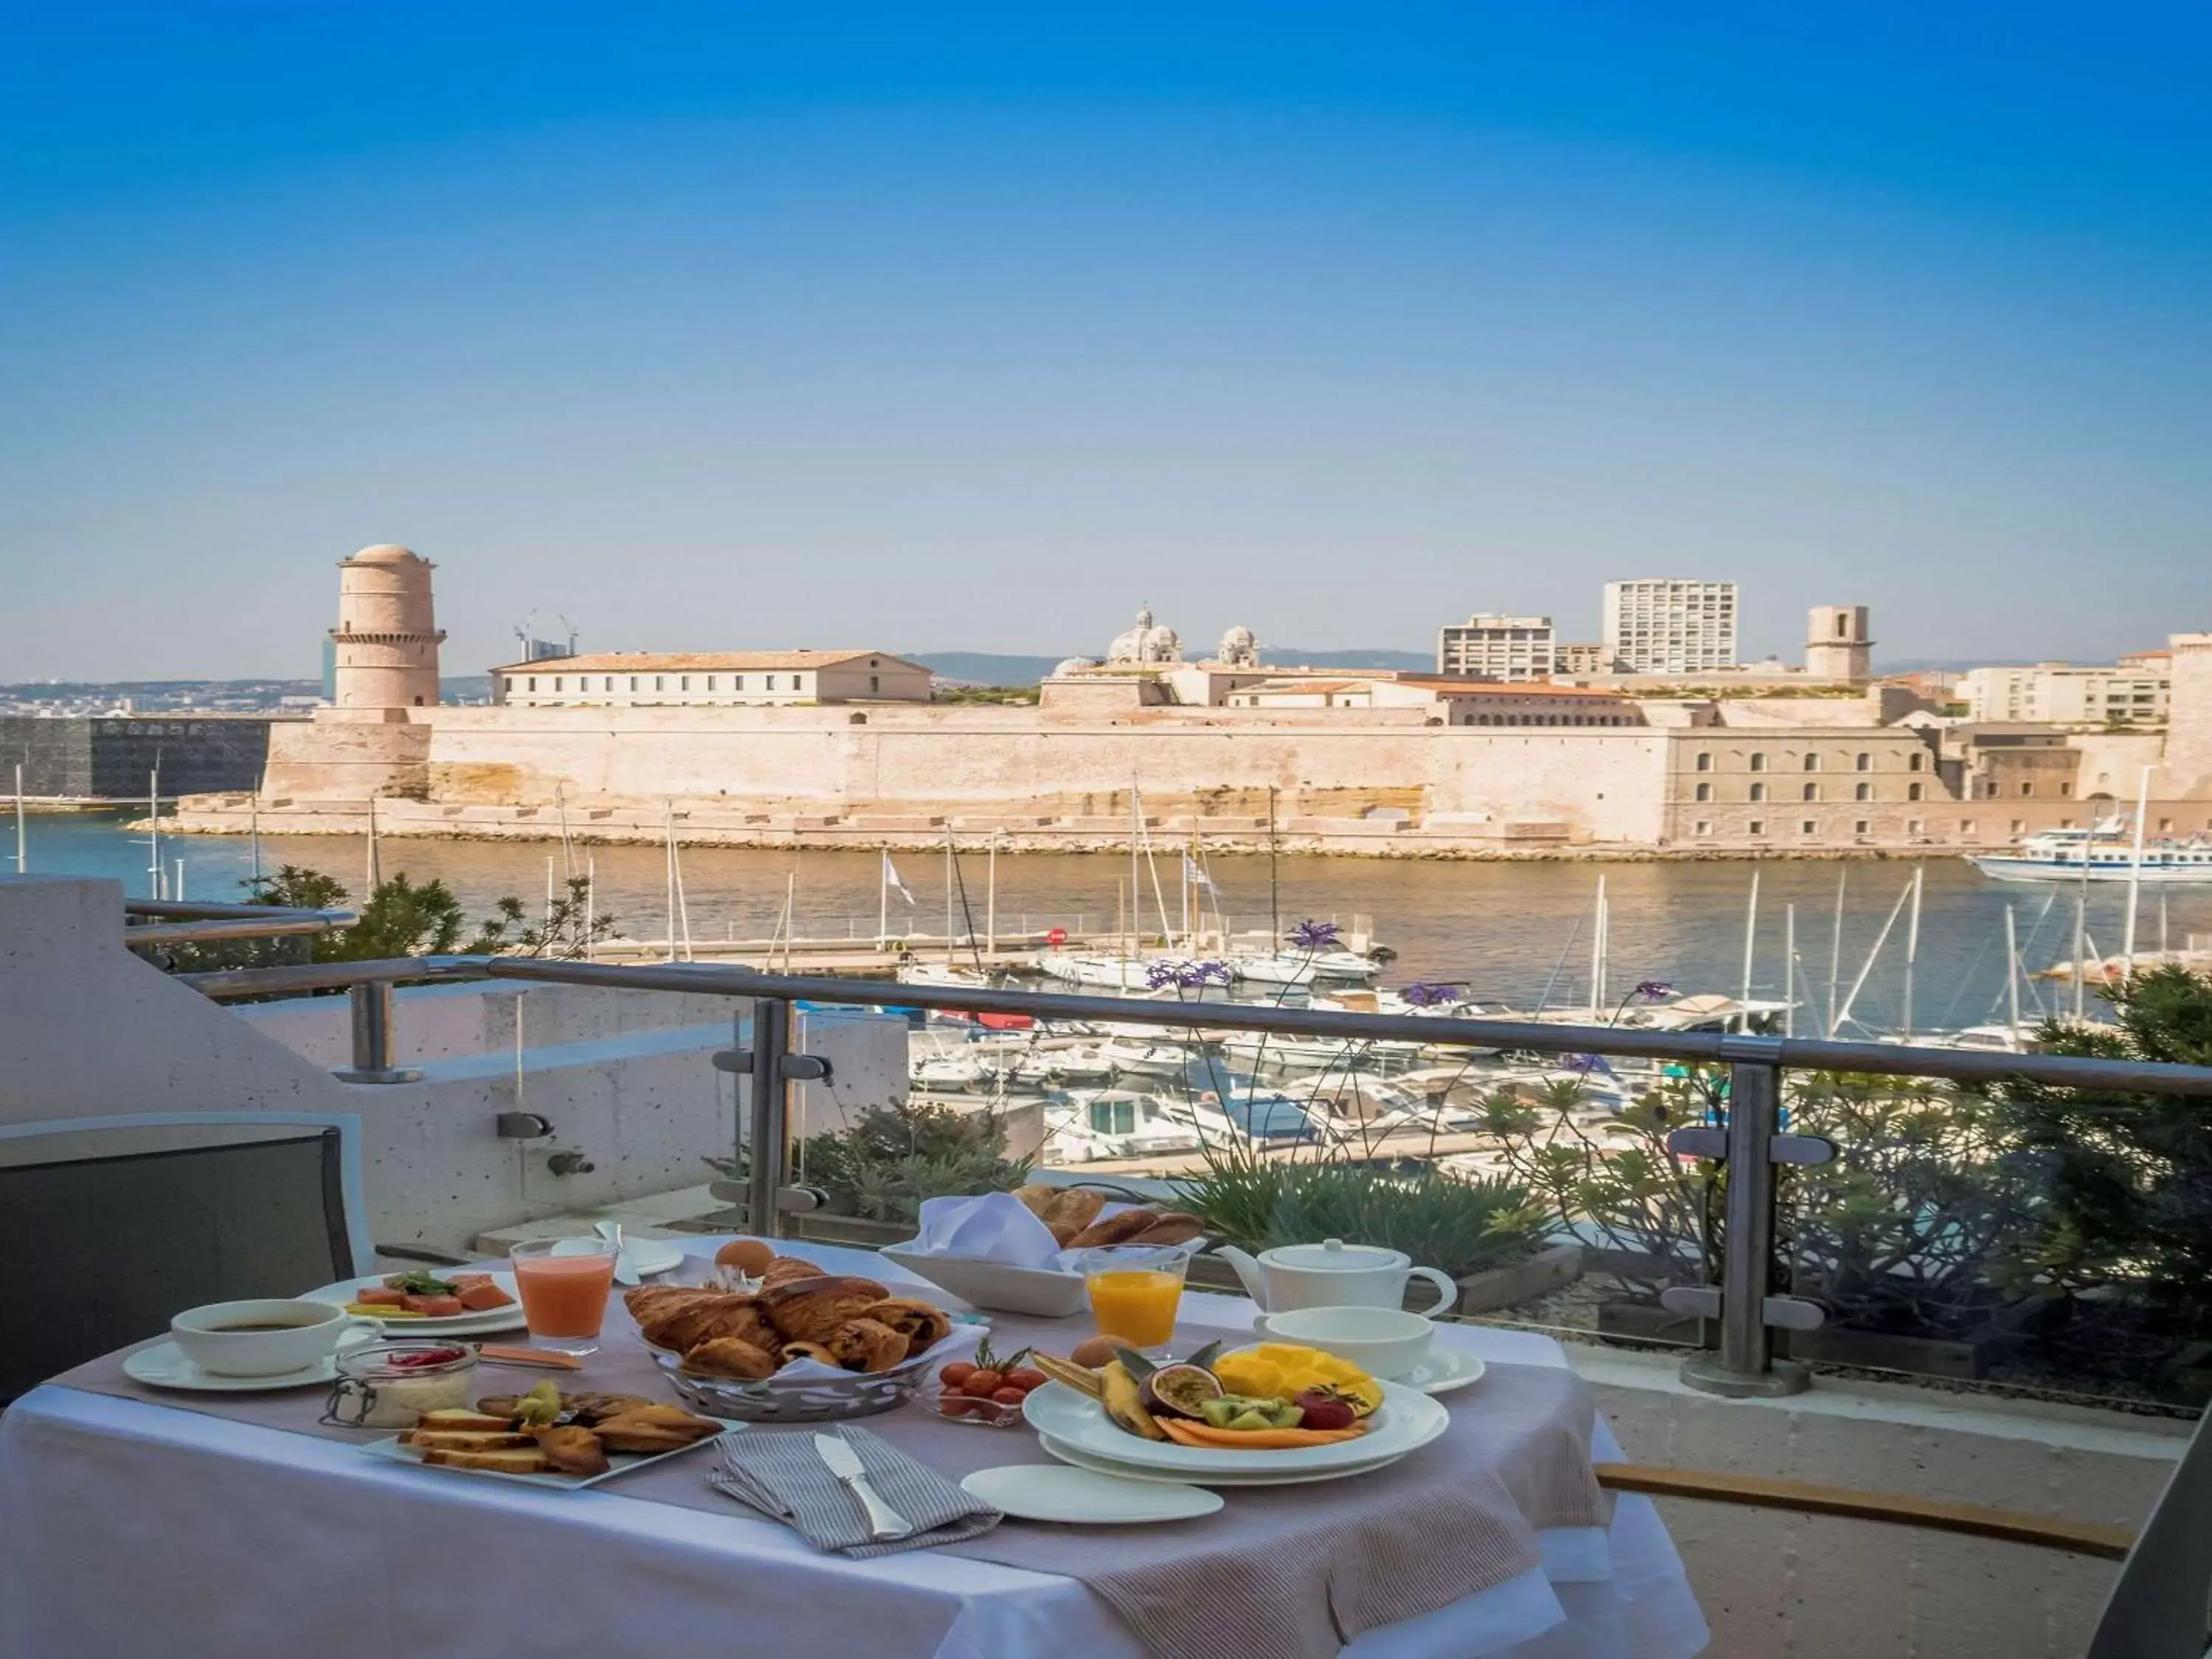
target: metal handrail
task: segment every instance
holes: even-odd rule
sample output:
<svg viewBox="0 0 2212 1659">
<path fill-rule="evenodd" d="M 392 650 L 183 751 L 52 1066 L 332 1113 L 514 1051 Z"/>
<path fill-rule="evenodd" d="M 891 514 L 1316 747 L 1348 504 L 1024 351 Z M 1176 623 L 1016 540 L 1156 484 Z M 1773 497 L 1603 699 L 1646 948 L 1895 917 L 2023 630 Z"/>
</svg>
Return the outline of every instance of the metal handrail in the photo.
<svg viewBox="0 0 2212 1659">
<path fill-rule="evenodd" d="M 519 957 L 444 957 L 211 973 L 184 976 L 214 996 L 348 987 L 352 997 L 354 1065 L 338 1076 L 359 1083 L 404 1082 L 421 1075 L 389 1064 L 393 983 L 403 981 L 481 980 L 672 992 L 752 1000 L 750 1048 L 716 1058 L 718 1067 L 749 1075 L 754 1083 L 740 1151 L 747 1153 L 746 1210 L 755 1232 L 777 1232 L 789 1155 L 789 1083 L 823 1074 L 823 1060 L 791 1050 L 793 1004 L 870 1005 L 1142 1024 L 1177 1030 L 1219 1030 L 1561 1054 L 1616 1054 L 1727 1067 L 1726 1127 L 1689 1127 L 1669 1138 L 1677 1153 L 1726 1161 L 1724 1237 L 1720 1284 L 1668 1290 L 1665 1305 L 1709 1321 L 1718 1329 L 1718 1351 L 1686 1360 L 1681 1375 L 1691 1386 L 1729 1396 L 1788 1394 L 1808 1385 L 1807 1368 L 1773 1358 L 1769 1328 L 1812 1328 L 1825 1316 L 1817 1304 L 1770 1293 L 1775 1264 L 1776 1163 L 1818 1164 L 1834 1155 L 1826 1140 L 1782 1132 L 1783 1073 L 1790 1069 L 1940 1079 L 1972 1085 L 2016 1079 L 2063 1087 L 2212 1096 L 2212 1067 L 2036 1054 L 2007 1054 L 1816 1039 L 1470 1018 L 1385 1015 L 1261 1006 L 915 985 L 771 974 L 719 963 L 612 964 Z"/>
<path fill-rule="evenodd" d="M 352 913 L 288 906 L 133 899 L 126 898 L 122 904 L 126 915 L 164 918 L 171 921 L 264 918 L 281 919 L 309 915 L 351 917 Z"/>
<path fill-rule="evenodd" d="M 123 908 L 127 919 L 123 940 L 128 949 L 173 945 L 210 944 L 258 939 L 323 934 L 354 927 L 359 917 L 350 911 L 281 906 L 205 903 L 194 902 L 125 899 Z M 147 922 L 131 922 L 137 916 L 162 919 Z"/>
</svg>

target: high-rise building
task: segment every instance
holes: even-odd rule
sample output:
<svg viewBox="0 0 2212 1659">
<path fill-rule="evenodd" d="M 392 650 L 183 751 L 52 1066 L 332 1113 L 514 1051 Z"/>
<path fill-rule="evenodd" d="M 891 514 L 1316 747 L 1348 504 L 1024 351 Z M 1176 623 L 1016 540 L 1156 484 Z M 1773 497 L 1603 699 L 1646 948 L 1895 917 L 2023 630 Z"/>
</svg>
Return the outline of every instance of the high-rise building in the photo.
<svg viewBox="0 0 2212 1659">
<path fill-rule="evenodd" d="M 1549 678 L 1555 667 L 1555 631 L 1550 617 L 1521 617 L 1476 613 L 1464 625 L 1446 625 L 1439 630 L 1437 672 L 1443 675 L 1466 676 L 1506 681 L 1531 681 Z"/>
<path fill-rule="evenodd" d="M 1621 672 L 1681 673 L 1735 669 L 1738 665 L 1737 583 L 1664 578 L 1614 581 L 1605 584 L 1602 641 Z"/>
<path fill-rule="evenodd" d="M 2149 671 L 2113 666 L 2045 663 L 2029 666 L 1984 666 L 1963 674 L 1959 688 L 1971 720 L 1979 722 L 2021 721 L 2069 725 L 2163 725 L 2168 715 L 2172 669 Z"/>
</svg>

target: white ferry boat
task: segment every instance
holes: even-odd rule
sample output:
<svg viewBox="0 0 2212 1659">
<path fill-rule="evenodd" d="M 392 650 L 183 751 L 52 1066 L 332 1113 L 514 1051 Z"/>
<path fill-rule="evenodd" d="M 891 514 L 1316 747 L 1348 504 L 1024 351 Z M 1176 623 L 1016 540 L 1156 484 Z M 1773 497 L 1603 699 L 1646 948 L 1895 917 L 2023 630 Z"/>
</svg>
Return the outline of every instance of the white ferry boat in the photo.
<svg viewBox="0 0 2212 1659">
<path fill-rule="evenodd" d="M 2049 830 L 2028 836 L 2016 854 L 1971 856 L 1970 863 L 1996 879 L 2125 882 L 2136 873 L 2132 842 L 2105 824 L 2094 830 L 2077 829 Z M 2212 884 L 2212 842 L 2199 836 L 2185 841 L 2163 838 L 2146 843 L 2142 854 L 2139 879 L 2145 884 Z"/>
</svg>

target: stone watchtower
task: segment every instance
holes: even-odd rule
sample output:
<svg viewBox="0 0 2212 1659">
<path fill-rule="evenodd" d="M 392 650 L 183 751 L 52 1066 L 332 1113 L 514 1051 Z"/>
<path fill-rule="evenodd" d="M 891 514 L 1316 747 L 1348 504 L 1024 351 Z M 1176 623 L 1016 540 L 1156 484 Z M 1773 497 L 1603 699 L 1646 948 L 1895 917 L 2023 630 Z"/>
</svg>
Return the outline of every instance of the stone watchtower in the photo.
<svg viewBox="0 0 2212 1659">
<path fill-rule="evenodd" d="M 337 625 L 329 631 L 335 652 L 334 703 L 342 709 L 382 709 L 436 707 L 440 700 L 440 646 L 446 635 L 435 628 L 430 562 L 404 547 L 379 544 L 364 549 L 342 562 Z"/>
<path fill-rule="evenodd" d="M 428 792 L 432 719 L 440 700 L 440 647 L 445 636 L 434 624 L 430 562 L 403 546 L 377 544 L 342 560 L 337 625 L 327 633 L 333 650 L 333 702 L 318 710 L 312 722 L 274 726 L 262 791 L 279 798 L 362 803 L 381 795 L 421 797 Z"/>
<path fill-rule="evenodd" d="M 2167 790 L 2175 796 L 2212 796 L 2212 632 L 2171 635 L 2170 696 L 2168 729 L 2164 754 Z"/>
<path fill-rule="evenodd" d="M 1815 606 L 1810 610 L 1805 663 L 1808 677 L 1814 679 L 1863 685 L 1871 678 L 1869 609 L 1863 606 Z"/>
</svg>

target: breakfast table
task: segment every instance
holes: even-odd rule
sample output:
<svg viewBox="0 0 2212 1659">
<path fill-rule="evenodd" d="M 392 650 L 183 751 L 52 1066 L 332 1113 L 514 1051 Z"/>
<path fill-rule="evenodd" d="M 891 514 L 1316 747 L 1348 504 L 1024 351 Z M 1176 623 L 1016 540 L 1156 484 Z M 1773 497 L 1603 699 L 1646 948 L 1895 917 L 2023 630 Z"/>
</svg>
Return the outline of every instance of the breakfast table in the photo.
<svg viewBox="0 0 2212 1659">
<path fill-rule="evenodd" d="M 555 1492 L 370 1458 L 345 1438 L 299 1431 L 304 1418 L 252 1421 L 195 1397 L 106 1387 L 88 1369 L 27 1394 L 0 1417 L 0 1659 L 145 1652 L 195 1659 L 287 1651 L 332 1659 L 489 1656 L 870 1655 L 870 1659 L 1146 1659 L 1154 1651 L 1083 1577 L 1023 1564 L 1024 1549 L 927 1548 L 863 1559 L 817 1553 L 787 1527 L 708 1492 L 702 1466 L 674 1498 L 624 1495 L 623 1480 L 584 1492 Z M 1647 1498 L 1619 1494 L 1607 1522 L 1537 1530 L 1529 1566 L 1434 1609 L 1346 1633 L 1351 1659 L 1687 1659 L 1708 1637 L 1670 1538 Z M 1444 1325 L 1437 1338 L 1508 1374 L 1567 1365 L 1559 1345 L 1535 1333 Z M 874 1253 L 810 1244 L 796 1247 L 826 1268 L 949 1299 Z M 1241 1298 L 1190 1294 L 1185 1318 L 1249 1330 L 1255 1310 Z M 994 1445 L 1013 1456 L 1027 1430 L 941 1429 L 978 1468 Z M 1116 1528 L 1042 1528 L 1010 1519 L 993 1536 L 1028 1538 L 1110 1539 Z M 1224 1489 L 1229 1516 L 1252 1515 L 1280 1496 Z M 1622 1455 L 1601 1418 L 1587 1443 L 1599 1461 Z M 669 1491 L 679 1458 L 630 1480 Z M 720 1239 L 685 1240 L 692 1256 L 712 1256 Z"/>
</svg>

